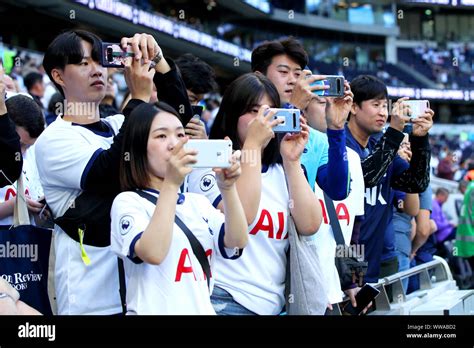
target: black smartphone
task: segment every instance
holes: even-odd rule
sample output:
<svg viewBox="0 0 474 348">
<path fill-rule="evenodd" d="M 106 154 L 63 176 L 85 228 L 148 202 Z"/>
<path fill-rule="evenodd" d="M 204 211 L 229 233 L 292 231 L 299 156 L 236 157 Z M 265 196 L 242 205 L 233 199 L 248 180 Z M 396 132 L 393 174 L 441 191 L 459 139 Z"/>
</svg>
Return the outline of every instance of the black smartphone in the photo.
<svg viewBox="0 0 474 348">
<path fill-rule="evenodd" d="M 362 289 L 356 294 L 355 298 L 357 303 L 357 307 L 354 307 L 350 301 L 345 305 L 342 311 L 344 315 L 360 315 L 365 308 L 379 295 L 380 292 L 381 291 L 368 284 L 367 284 L 362 287 Z"/>
<path fill-rule="evenodd" d="M 193 118 L 199 119 L 200 121 L 202 114 L 203 110 L 203 106 L 196 105 L 192 105 Z"/>
<path fill-rule="evenodd" d="M 47 218 L 47 215 L 44 214 L 46 210 L 47 211 L 49 212 L 49 217 L 53 216 L 52 215 L 52 213 L 47 203 L 45 198 L 43 198 L 37 202 L 40 203 L 44 205 L 40 212 L 38 214 L 40 218 L 45 219 Z"/>
</svg>

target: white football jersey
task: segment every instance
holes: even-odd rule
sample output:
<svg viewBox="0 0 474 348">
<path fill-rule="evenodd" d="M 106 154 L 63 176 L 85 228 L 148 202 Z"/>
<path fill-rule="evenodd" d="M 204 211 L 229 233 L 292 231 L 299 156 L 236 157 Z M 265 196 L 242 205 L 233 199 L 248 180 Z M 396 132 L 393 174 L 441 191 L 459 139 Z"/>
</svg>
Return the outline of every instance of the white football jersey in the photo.
<svg viewBox="0 0 474 348">
<path fill-rule="evenodd" d="M 284 170 L 281 165 L 274 165 L 262 174 L 262 191 L 260 204 L 256 218 L 249 227 L 249 241 L 238 260 L 230 260 L 219 257 L 216 260 L 217 275 L 215 281 L 215 285 L 229 292 L 234 300 L 251 311 L 261 315 L 275 315 L 281 312 L 285 302 L 284 297 L 285 281 L 287 257 L 286 252 L 289 245 L 287 231 L 287 221 L 289 213 L 289 197 Z M 212 171 L 198 172 L 193 171 L 188 179 L 188 191 L 204 194 L 213 205 L 217 206 L 220 201 L 220 196 Z"/>
<path fill-rule="evenodd" d="M 35 156 L 35 145 L 32 145 L 25 153 L 23 156 L 23 169 L 22 167 L 23 182 L 26 196 L 36 201 L 43 197 L 43 190 L 41 186 L 40 180 L 36 165 Z M 11 185 L 0 188 L 0 203 L 3 203 L 15 198 L 17 194 L 16 190 L 17 186 L 17 182 L 15 182 Z M 13 214 L 0 219 L 0 225 L 13 225 Z M 30 224 L 35 225 L 34 217 L 30 214 Z"/>
<path fill-rule="evenodd" d="M 211 203 L 216 209 L 222 199 L 220 192 L 217 186 L 217 182 L 216 180 L 215 173 L 212 169 L 206 168 L 194 168 L 191 173 L 186 176 L 185 181 L 183 185 L 184 189 L 184 192 L 189 192 L 198 193 L 207 197 Z"/>
<path fill-rule="evenodd" d="M 224 248 L 224 215 L 218 210 L 212 207 L 206 198 L 201 195 L 190 193 L 180 194 L 176 207 L 176 214 L 188 227 L 199 241 L 208 256 L 211 269 L 210 290 L 203 269 L 193 251 L 190 242 L 182 230 L 175 224 L 168 254 L 160 265 L 154 265 L 148 264 L 139 259 L 134 252 L 135 244 L 147 227 L 155 210 L 155 205 L 135 192 L 128 191 L 120 194 L 115 198 L 111 212 L 111 249 L 123 259 L 127 283 L 127 308 L 128 314 L 148 315 L 216 314 L 210 302 L 210 295 L 216 275 L 215 266 L 216 255 L 227 257 L 235 255 L 235 250 Z M 149 189 L 145 191 L 158 197 L 158 191 Z"/>
<path fill-rule="evenodd" d="M 84 127 L 64 120 L 60 116 L 48 126 L 38 139 L 36 143 L 36 155 L 38 170 L 46 199 L 52 211 L 54 217 L 62 216 L 74 200 L 82 191 L 81 183 L 85 178 L 93 162 L 101 152 L 109 148 L 113 142 L 114 135 L 118 133 L 124 119 L 124 115 L 116 115 L 103 119 L 109 126 L 109 132 L 105 133 L 95 132 Z M 74 315 L 89 314 L 108 315 L 122 312 L 119 289 L 117 258 L 108 246 L 103 248 L 84 245 L 85 250 L 91 262 L 87 267 L 83 262 L 81 255 L 80 244 L 73 240 L 56 225 L 55 230 L 55 249 L 56 253 L 55 282 L 58 310 L 58 314 L 65 315 L 69 314 Z"/>
<path fill-rule="evenodd" d="M 309 237 L 307 237 L 313 240 L 317 250 L 325 280 L 329 300 L 331 304 L 341 302 L 343 298 L 337 269 L 335 265 L 336 249 L 336 245 L 326 206 L 322 190 L 316 182 L 315 191 L 322 208 L 323 219 L 320 228 L 317 233 Z M 364 182 L 360 158 L 356 152 L 347 147 L 347 152 L 351 182 L 351 190 L 347 198 L 341 201 L 334 201 L 335 212 L 338 217 L 344 239 L 346 244 L 350 245 L 355 216 L 364 215 Z"/>
</svg>

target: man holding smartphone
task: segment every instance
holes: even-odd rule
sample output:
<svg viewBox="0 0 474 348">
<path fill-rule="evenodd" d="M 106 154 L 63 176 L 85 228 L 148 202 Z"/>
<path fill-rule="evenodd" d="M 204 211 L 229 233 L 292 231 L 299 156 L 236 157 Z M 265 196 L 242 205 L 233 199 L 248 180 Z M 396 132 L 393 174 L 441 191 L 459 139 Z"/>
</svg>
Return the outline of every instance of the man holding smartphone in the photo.
<svg viewBox="0 0 474 348">
<path fill-rule="evenodd" d="M 309 61 L 307 53 L 300 42 L 291 37 L 282 40 L 265 42 L 252 51 L 252 70 L 263 74 L 270 79 L 277 89 L 284 108 L 290 109 L 297 108 L 306 113 L 308 104 L 315 96 L 314 91 L 328 88 L 326 86 L 310 85 L 316 81 L 323 79 L 323 76 L 311 76 L 311 71 L 305 69 Z M 345 135 L 344 126 L 348 113 L 344 111 L 346 103 L 340 103 L 337 105 L 331 104 L 327 107 L 334 107 L 334 112 L 328 113 L 327 134 L 322 133 L 311 128 L 308 143 L 302 156 L 302 166 L 309 184 L 313 190 L 316 182 L 331 199 L 338 200 L 346 199 L 350 190 L 350 179 L 345 142 Z M 306 115 L 308 119 L 312 115 Z"/>
<path fill-rule="evenodd" d="M 385 84 L 377 78 L 369 75 L 364 75 L 356 77 L 351 83 L 351 89 L 354 94 L 354 99 L 348 124 L 346 125 L 347 145 L 360 155 L 366 190 L 365 215 L 360 227 L 360 236 L 354 241 L 365 246 L 365 257 L 368 262 L 368 268 L 365 282 L 377 282 L 381 275 L 387 275 L 390 269 L 398 269 L 398 261 L 395 253 L 393 224 L 392 220 L 393 212 L 390 204 L 393 188 L 408 193 L 416 193 L 423 192 L 429 184 L 429 174 L 430 148 L 428 140 L 428 132 L 432 125 L 434 112 L 430 109 L 412 121 L 413 131 L 410 137 L 412 156 L 410 164 L 398 156 L 397 152 L 404 137 L 403 130 L 406 123 L 410 122 L 409 112 L 403 102 L 406 98 L 402 98 L 397 101 L 391 111 L 390 125 L 384 133 L 380 134 L 388 119 L 388 93 Z"/>
<path fill-rule="evenodd" d="M 352 237 L 353 231 L 358 225 L 357 219 L 364 216 L 364 184 L 362 170 L 359 155 L 353 150 L 346 146 L 347 156 L 351 179 L 351 189 L 348 197 L 342 200 L 330 202 L 341 214 L 338 214 L 338 221 L 334 222 L 329 218 L 323 219 L 321 226 L 317 233 L 311 237 L 318 252 L 318 256 L 321 262 L 321 268 L 325 281 L 328 298 L 330 304 L 329 308 L 334 310 L 335 304 L 340 303 L 343 299 L 344 292 L 350 298 L 351 302 L 355 308 L 358 304 L 354 296 L 362 289 L 354 284 L 345 284 L 341 283 L 339 274 L 335 262 L 328 262 L 328 260 L 334 260 L 336 256 L 336 239 L 334 236 L 333 225 L 338 222 L 346 245 L 350 245 Z M 314 97 L 307 107 L 307 120 L 309 126 L 323 133 L 327 132 L 327 117 L 328 113 L 330 118 L 334 108 L 327 108 L 327 103 L 339 103 L 346 104 L 346 112 L 348 115 L 352 103 L 345 103 L 344 98 L 350 99 L 352 102 L 352 93 L 348 87 L 343 98 L 326 98 L 319 96 Z M 316 184 L 315 191 L 325 212 L 329 211 L 324 195 L 323 191 L 320 186 Z M 327 315 L 333 313 L 328 310 Z"/>
<path fill-rule="evenodd" d="M 187 95 L 193 111 L 193 118 L 186 124 L 185 133 L 192 139 L 206 139 L 210 129 L 208 127 L 201 118 L 203 110 L 203 107 L 199 105 L 205 94 L 210 93 L 218 89 L 215 79 L 215 73 L 213 68 L 204 61 L 190 53 L 186 53 L 177 58 L 175 62 L 185 84 Z"/>
<path fill-rule="evenodd" d="M 116 255 L 110 250 L 110 208 L 113 199 L 120 191 L 118 174 L 124 130 L 131 110 L 138 105 L 149 101 L 152 91 L 153 77 L 159 75 L 164 85 L 174 83 L 172 90 L 180 88 L 166 60 L 162 56 L 161 48 L 150 34 L 137 34 L 130 38 L 122 38 L 121 47 L 131 46 L 135 58 L 128 57 L 125 64 L 125 76 L 132 98 L 124 109 L 124 113 L 100 119 L 99 105 L 106 92 L 107 69 L 100 64 L 100 54 L 101 40 L 94 34 L 80 29 L 59 34 L 48 47 L 43 62 L 47 74 L 65 98 L 67 106 L 64 111 L 43 133 L 37 140 L 36 153 L 38 169 L 47 202 L 56 220 L 67 214 L 73 216 L 82 214 L 80 207 L 99 205 L 100 209 L 91 213 L 104 224 L 104 228 L 96 230 L 88 228 L 87 221 L 81 228 L 77 227 L 67 231 L 55 225 L 55 243 L 56 257 L 55 280 L 58 314 L 90 314 L 109 315 L 122 313 L 122 305 L 119 294 L 119 279 Z M 191 117 L 189 103 L 184 99 L 188 107 L 187 118 Z M 156 61 L 155 69 L 150 69 L 151 60 Z M 182 103 L 178 96 L 174 95 L 173 100 Z M 103 244 L 97 244 L 95 240 L 101 240 Z M 86 221 L 90 216 L 82 216 Z"/>
</svg>

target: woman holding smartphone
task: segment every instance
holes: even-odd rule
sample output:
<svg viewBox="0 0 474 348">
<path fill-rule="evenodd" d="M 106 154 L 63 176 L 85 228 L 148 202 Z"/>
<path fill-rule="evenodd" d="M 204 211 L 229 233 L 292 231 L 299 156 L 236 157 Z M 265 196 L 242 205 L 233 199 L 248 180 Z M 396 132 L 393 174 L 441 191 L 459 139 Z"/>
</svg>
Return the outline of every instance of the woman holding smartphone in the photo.
<svg viewBox="0 0 474 348">
<path fill-rule="evenodd" d="M 165 103 L 142 104 L 131 112 L 129 125 L 125 132 L 120 177 L 123 192 L 115 198 L 111 212 L 111 248 L 123 259 L 127 284 L 127 314 L 215 314 L 210 301 L 210 296 L 216 274 L 214 267 L 216 256 L 224 258 L 237 254 L 233 248 L 243 248 L 247 242 L 247 226 L 244 212 L 234 183 L 240 175 L 239 153 L 234 153 L 231 167 L 227 169 L 216 169 L 217 185 L 222 196 L 225 216 L 213 207 L 203 196 L 190 193 L 182 194 L 178 191 L 185 177 L 192 169 L 191 165 L 196 162 L 196 150 L 182 148 L 187 141 L 183 126 L 176 111 Z M 179 225 L 178 218 L 184 223 L 203 248 L 210 265 L 211 277 L 207 279 L 205 272 L 183 227 Z"/>
<path fill-rule="evenodd" d="M 282 312 L 285 301 L 284 297 L 288 242 L 288 219 L 291 213 L 300 234 L 311 235 L 317 231 L 321 222 L 321 208 L 306 179 L 300 163 L 300 158 L 308 139 L 308 126 L 301 118 L 301 132 L 292 134 L 286 134 L 278 140 L 273 129 L 281 120 L 274 120 L 275 108 L 280 106 L 279 94 L 270 80 L 260 73 L 249 73 L 240 77 L 230 84 L 224 95 L 220 109 L 210 133 L 210 139 L 222 139 L 227 136 L 232 140 L 234 150 L 242 150 L 242 173 L 236 183 L 237 189 L 244 208 L 248 225 L 249 242 L 245 250 L 237 260 L 228 260 L 217 256 L 216 265 L 218 275 L 211 299 L 217 314 L 230 315 L 275 315 Z M 205 194 L 215 207 L 222 209 L 221 197 L 208 173 L 200 177 L 190 176 L 188 190 Z"/>
</svg>

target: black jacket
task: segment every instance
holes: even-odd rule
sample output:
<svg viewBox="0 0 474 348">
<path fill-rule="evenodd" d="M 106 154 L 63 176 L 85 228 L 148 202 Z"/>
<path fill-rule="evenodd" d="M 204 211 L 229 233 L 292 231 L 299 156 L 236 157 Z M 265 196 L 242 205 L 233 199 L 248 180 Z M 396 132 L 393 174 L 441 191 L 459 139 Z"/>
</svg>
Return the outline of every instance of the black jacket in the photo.
<svg viewBox="0 0 474 348">
<path fill-rule="evenodd" d="M 413 157 L 410 162 L 410 167 L 400 175 L 392 180 L 392 188 L 409 193 L 419 193 L 424 191 L 429 184 L 430 178 L 430 163 L 431 153 L 428 139 L 428 135 L 421 137 L 410 135 L 410 140 Z M 389 127 L 376 144 L 371 153 L 365 158 L 361 160 L 362 167 L 364 178 L 365 187 L 372 187 L 377 185 L 384 176 L 389 166 L 396 157 L 399 147 L 404 137 L 403 133 Z M 375 141 L 372 137 L 369 141 Z"/>
<path fill-rule="evenodd" d="M 15 126 L 8 116 L 8 114 L 0 115 L 0 187 L 2 187 L 13 183 L 17 180 L 21 173 L 23 163 L 23 159 L 21 154 L 20 141 L 19 137 L 15 129 Z"/>
</svg>

